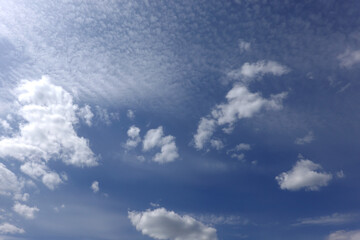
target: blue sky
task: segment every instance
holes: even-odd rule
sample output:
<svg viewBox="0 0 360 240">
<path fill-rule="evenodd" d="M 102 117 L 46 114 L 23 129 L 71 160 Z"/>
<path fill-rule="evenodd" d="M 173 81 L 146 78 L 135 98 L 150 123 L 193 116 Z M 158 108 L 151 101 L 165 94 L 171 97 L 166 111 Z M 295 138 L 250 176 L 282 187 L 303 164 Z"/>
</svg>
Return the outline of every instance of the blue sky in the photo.
<svg viewBox="0 0 360 240">
<path fill-rule="evenodd" d="M 0 240 L 37 239 L 104 239 L 233 240 L 237 239 L 260 240 L 355 240 L 360 239 L 359 176 L 360 102 L 358 76 L 360 72 L 360 2 L 356 1 L 181 1 L 21 1 L 0 1 Z"/>
</svg>

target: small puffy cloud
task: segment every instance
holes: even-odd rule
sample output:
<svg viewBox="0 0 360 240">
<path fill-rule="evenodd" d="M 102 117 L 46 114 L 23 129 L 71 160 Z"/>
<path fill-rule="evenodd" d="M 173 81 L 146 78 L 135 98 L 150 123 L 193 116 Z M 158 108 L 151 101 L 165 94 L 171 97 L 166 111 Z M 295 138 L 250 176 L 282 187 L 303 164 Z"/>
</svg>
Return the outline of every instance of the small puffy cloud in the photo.
<svg viewBox="0 0 360 240">
<path fill-rule="evenodd" d="M 239 46 L 240 52 L 242 52 L 249 51 L 251 46 L 251 45 L 250 43 L 245 41 L 241 39 L 240 39 L 238 43 L 238 48 Z"/>
<path fill-rule="evenodd" d="M 352 221 L 356 219 L 358 216 L 354 214 L 341 214 L 335 213 L 333 214 L 328 216 L 324 216 L 315 218 L 309 218 L 299 219 L 297 223 L 293 225 L 334 225 L 347 223 Z"/>
<path fill-rule="evenodd" d="M 133 120 L 135 118 L 135 114 L 134 111 L 133 111 L 129 109 L 127 112 L 127 117 L 131 120 Z"/>
<path fill-rule="evenodd" d="M 107 109 L 103 108 L 99 107 L 101 106 L 96 106 L 95 109 L 95 115 L 97 118 L 99 120 L 107 125 L 111 125 L 112 121 L 120 119 L 119 118 L 119 114 L 117 113 L 111 112 L 109 113 Z"/>
<path fill-rule="evenodd" d="M 13 172 L 6 168 L 6 167 L 4 164 L 0 163 L 0 195 L 3 195 L 10 196 L 14 194 L 19 194 L 22 188 L 22 186 L 23 184 L 19 181 L 17 177 Z"/>
<path fill-rule="evenodd" d="M 348 231 L 341 230 L 330 234 L 327 239 L 328 240 L 356 240 L 360 239 L 360 230 Z"/>
<path fill-rule="evenodd" d="M 158 147 L 162 148 L 161 149 L 160 153 L 158 153 L 154 156 L 153 161 L 160 163 L 164 163 L 171 162 L 178 158 L 179 156 L 175 142 L 175 137 L 171 136 L 172 135 L 164 136 L 164 135 L 162 126 L 159 127 L 155 129 L 150 129 L 146 134 L 143 141 L 143 149 L 144 151 L 148 151 L 153 148 Z"/>
<path fill-rule="evenodd" d="M 327 186 L 329 181 L 332 179 L 332 174 L 324 172 L 319 171 L 322 167 L 318 164 L 316 164 L 309 160 L 301 159 L 295 165 L 290 171 L 282 173 L 275 178 L 280 186 L 281 189 L 286 190 L 290 190 L 295 191 L 304 188 L 307 190 L 315 191 L 320 189 L 320 187 Z"/>
<path fill-rule="evenodd" d="M 134 126 L 131 126 L 127 132 L 127 134 L 129 138 L 126 143 L 126 147 L 130 148 L 134 148 L 135 147 L 141 142 L 140 133 L 140 129 L 137 127 L 133 125 Z"/>
<path fill-rule="evenodd" d="M 195 239 L 200 240 L 217 240 L 216 229 L 207 226 L 188 215 L 181 216 L 176 213 L 172 211 L 168 211 L 164 208 L 156 208 L 158 209 L 143 211 L 145 212 L 137 212 L 133 211 L 128 212 L 128 216 L 131 221 L 131 223 L 135 226 L 137 230 L 142 232 L 142 234 L 149 236 L 155 239 L 166 240 L 191 240 Z"/>
<path fill-rule="evenodd" d="M 94 181 L 91 186 L 91 188 L 95 194 L 96 193 L 99 192 L 100 188 L 99 187 L 99 182 L 98 181 Z"/>
<path fill-rule="evenodd" d="M 0 234 L 21 234 L 25 233 L 24 229 L 17 227 L 16 226 L 9 223 L 3 223 L 1 224 L 0 225 Z"/>
<path fill-rule="evenodd" d="M 13 210 L 20 215 L 27 219 L 34 219 L 35 217 L 35 213 L 39 211 L 39 210 L 36 206 L 34 207 L 30 207 L 24 204 L 23 204 L 16 202 L 14 206 L 13 205 Z"/>
<path fill-rule="evenodd" d="M 203 149 L 204 145 L 208 142 L 216 129 L 216 126 L 228 125 L 231 130 L 232 127 L 238 120 L 251 117 L 262 110 L 278 110 L 282 108 L 282 101 L 287 95 L 286 93 L 282 93 L 275 95 L 271 95 L 269 99 L 264 98 L 258 93 L 251 93 L 246 86 L 240 85 L 235 85 L 226 95 L 227 102 L 218 105 L 213 108 L 211 115 L 205 118 L 202 118 L 198 126 L 197 132 L 194 136 L 195 149 Z"/>
<path fill-rule="evenodd" d="M 44 174 L 42 178 L 42 181 L 50 190 L 54 190 L 57 186 L 63 182 L 59 175 L 57 173 L 53 172 L 49 172 L 49 173 Z"/>
<path fill-rule="evenodd" d="M 239 151 L 246 151 L 251 150 L 251 148 L 250 144 L 242 143 L 241 143 L 237 145 L 234 150 Z"/>
<path fill-rule="evenodd" d="M 206 142 L 208 142 L 216 128 L 216 121 L 213 119 L 206 118 L 202 118 L 198 126 L 197 132 L 194 136 L 194 140 L 195 148 L 199 150 L 203 148 Z"/>
<path fill-rule="evenodd" d="M 356 64 L 358 64 L 360 61 L 360 50 L 353 51 L 347 50 L 344 53 L 339 55 L 338 57 L 339 63 L 340 61 L 340 66 L 349 68 Z"/>
<path fill-rule="evenodd" d="M 86 105 L 85 106 L 85 107 L 79 109 L 79 111 L 77 113 L 80 118 L 84 120 L 87 125 L 90 126 L 92 125 L 92 119 L 94 116 L 94 115 L 91 110 L 90 106 Z"/>
<path fill-rule="evenodd" d="M 297 138 L 295 141 L 295 144 L 300 145 L 302 145 L 310 143 L 314 140 L 314 135 L 312 131 L 311 131 L 309 132 L 305 135 L 305 136 L 301 138 Z"/>
<path fill-rule="evenodd" d="M 218 139 L 212 139 L 210 142 L 211 146 L 217 150 L 222 150 L 220 149 L 224 148 L 224 145 L 222 141 Z"/>
<path fill-rule="evenodd" d="M 240 69 L 233 70 L 228 73 L 228 77 L 246 82 L 258 76 L 261 77 L 266 74 L 272 74 L 276 76 L 280 76 L 289 72 L 289 70 L 287 67 L 280 64 L 274 61 L 259 61 L 255 63 L 244 63 Z"/>
</svg>

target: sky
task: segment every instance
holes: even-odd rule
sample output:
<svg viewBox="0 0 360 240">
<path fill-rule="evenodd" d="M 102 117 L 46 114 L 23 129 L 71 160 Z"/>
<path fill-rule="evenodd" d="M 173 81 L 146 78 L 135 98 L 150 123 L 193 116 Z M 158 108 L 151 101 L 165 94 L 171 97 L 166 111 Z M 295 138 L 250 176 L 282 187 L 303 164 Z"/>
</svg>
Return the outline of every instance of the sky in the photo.
<svg viewBox="0 0 360 240">
<path fill-rule="evenodd" d="M 358 76 L 360 72 L 360 2 L 355 0 L 334 1 L 234 0 L 162 1 L 158 0 L 104 1 L 0 0 L 0 240 L 101 240 L 238 240 L 360 240 L 360 147 L 360 104 Z"/>
</svg>

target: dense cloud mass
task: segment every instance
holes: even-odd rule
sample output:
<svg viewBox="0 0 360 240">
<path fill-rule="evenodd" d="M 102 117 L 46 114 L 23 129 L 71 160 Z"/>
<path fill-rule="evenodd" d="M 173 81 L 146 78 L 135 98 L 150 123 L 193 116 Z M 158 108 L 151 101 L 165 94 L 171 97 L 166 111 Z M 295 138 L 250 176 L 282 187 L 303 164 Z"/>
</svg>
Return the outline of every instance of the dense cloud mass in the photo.
<svg viewBox="0 0 360 240">
<path fill-rule="evenodd" d="M 158 209 L 143 211 L 145 212 L 129 212 L 128 215 L 132 223 L 138 231 L 140 231 L 145 235 L 147 235 L 155 239 L 172 240 L 191 240 L 195 239 L 202 240 L 217 240 L 216 229 L 206 226 L 200 222 L 191 217 L 187 215 L 181 216 L 172 211 L 168 211 L 164 208 L 158 208 Z"/>
</svg>

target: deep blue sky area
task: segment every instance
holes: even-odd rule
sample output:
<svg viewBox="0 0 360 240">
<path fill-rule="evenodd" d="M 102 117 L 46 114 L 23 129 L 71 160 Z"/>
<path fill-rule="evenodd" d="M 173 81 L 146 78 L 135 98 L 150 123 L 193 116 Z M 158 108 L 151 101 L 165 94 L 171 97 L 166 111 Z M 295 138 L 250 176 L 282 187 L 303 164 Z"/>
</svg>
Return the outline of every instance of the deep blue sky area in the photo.
<svg viewBox="0 0 360 240">
<path fill-rule="evenodd" d="M 360 1 L 353 0 L 335 1 L 236 0 L 162 1 L 139 0 L 127 1 L 91 1 L 13 0 L 0 2 L 0 240 L 7 240 L 86 240 L 290 240 L 360 240 L 360 106 Z"/>
</svg>

